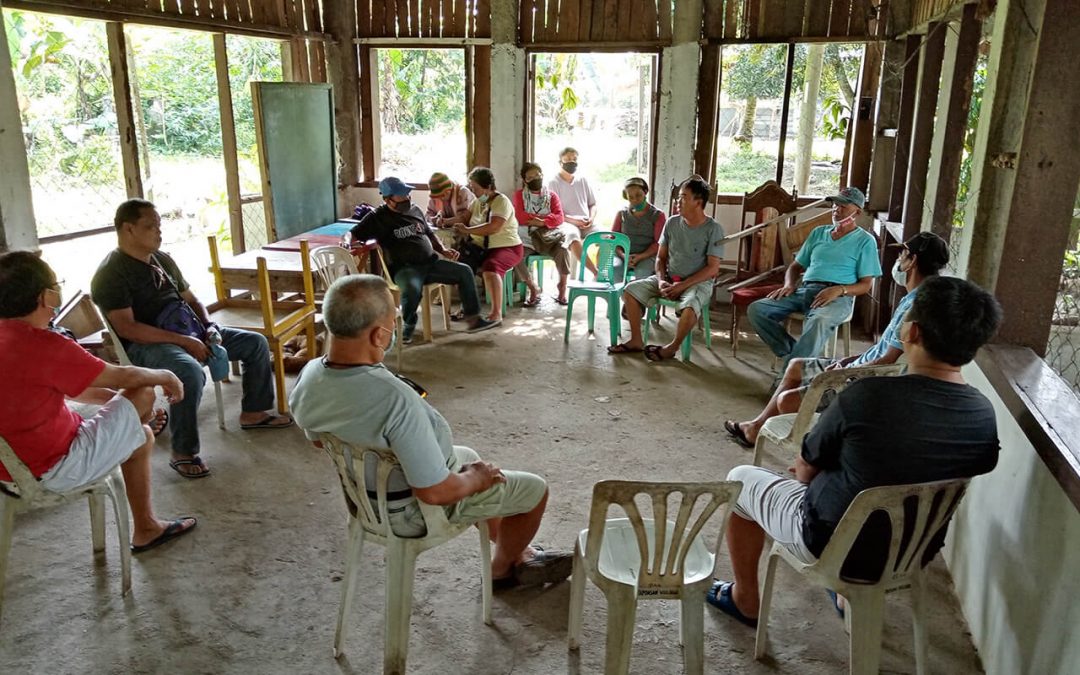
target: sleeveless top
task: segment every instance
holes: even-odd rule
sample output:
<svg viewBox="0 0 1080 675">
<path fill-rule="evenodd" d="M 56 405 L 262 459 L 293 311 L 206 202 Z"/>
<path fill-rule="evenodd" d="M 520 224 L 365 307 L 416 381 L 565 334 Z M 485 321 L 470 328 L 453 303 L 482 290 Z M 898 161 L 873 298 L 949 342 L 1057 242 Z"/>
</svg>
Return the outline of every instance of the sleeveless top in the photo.
<svg viewBox="0 0 1080 675">
<path fill-rule="evenodd" d="M 630 254 L 640 254 L 655 242 L 655 225 L 660 213 L 658 209 L 651 204 L 647 204 L 645 209 L 637 213 L 632 212 L 628 206 L 621 211 L 621 231 L 630 238 Z"/>
</svg>

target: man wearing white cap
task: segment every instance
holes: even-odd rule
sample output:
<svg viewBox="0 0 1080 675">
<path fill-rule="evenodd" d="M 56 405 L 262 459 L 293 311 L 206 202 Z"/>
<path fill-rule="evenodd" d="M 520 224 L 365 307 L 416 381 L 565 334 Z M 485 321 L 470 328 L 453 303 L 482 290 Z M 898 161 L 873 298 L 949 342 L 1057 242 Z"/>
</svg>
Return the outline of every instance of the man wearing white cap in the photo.
<svg viewBox="0 0 1080 675">
<path fill-rule="evenodd" d="M 800 249 L 786 272 L 783 286 L 749 306 L 748 315 L 757 333 L 777 357 L 782 358 L 781 373 L 791 358 L 810 358 L 820 356 L 834 329 L 851 317 L 855 297 L 869 292 L 874 278 L 882 274 L 875 237 L 857 225 L 856 220 L 865 203 L 865 196 L 858 188 L 848 187 L 826 199 L 832 203 L 832 224 L 816 228 Z M 802 333 L 797 340 L 786 331 L 785 322 L 792 313 L 801 313 L 805 316 Z"/>
</svg>

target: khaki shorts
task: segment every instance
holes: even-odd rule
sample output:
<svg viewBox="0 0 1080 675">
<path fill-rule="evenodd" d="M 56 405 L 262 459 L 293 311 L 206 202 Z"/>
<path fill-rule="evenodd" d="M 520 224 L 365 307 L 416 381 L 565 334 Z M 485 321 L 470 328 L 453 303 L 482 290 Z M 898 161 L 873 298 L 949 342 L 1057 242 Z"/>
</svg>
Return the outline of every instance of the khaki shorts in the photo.
<svg viewBox="0 0 1080 675">
<path fill-rule="evenodd" d="M 679 315 L 685 309 L 690 309 L 694 311 L 696 316 L 701 317 L 704 307 L 710 303 L 713 289 L 713 280 L 706 280 L 690 287 L 684 291 L 680 298 L 676 311 Z M 640 302 L 644 307 L 650 307 L 658 303 L 661 296 L 658 277 L 654 275 L 641 279 L 636 279 L 628 284 L 625 289 L 625 293 L 630 295 Z"/>
<path fill-rule="evenodd" d="M 796 480 L 756 466 L 745 465 L 735 467 L 728 473 L 727 480 L 741 482 L 743 487 L 733 510 L 734 514 L 758 524 L 767 535 L 790 551 L 801 561 L 808 564 L 816 563 L 817 557 L 806 547 L 802 534 L 802 528 L 804 519 L 801 507 L 808 485 Z"/>
<path fill-rule="evenodd" d="M 68 491 L 94 482 L 105 476 L 125 461 L 141 446 L 146 442 L 146 434 L 134 404 L 124 396 L 116 395 L 98 410 L 94 416 L 83 421 L 67 453 L 57 463 L 41 476 L 40 482 L 46 489 L 57 492 Z"/>
<path fill-rule="evenodd" d="M 493 518 L 510 516 L 528 512 L 537 506 L 546 494 L 547 486 L 543 478 L 527 472 L 504 470 L 506 481 L 477 494 L 471 495 L 445 508 L 447 519 L 453 523 L 473 523 Z M 389 518 L 394 533 L 401 537 L 421 537 L 427 532 L 419 505 L 413 499 L 398 510 L 392 509 Z M 481 460 L 479 454 L 467 447 L 454 445 L 454 454 L 447 466 L 452 473 L 458 472 L 463 465 Z"/>
</svg>

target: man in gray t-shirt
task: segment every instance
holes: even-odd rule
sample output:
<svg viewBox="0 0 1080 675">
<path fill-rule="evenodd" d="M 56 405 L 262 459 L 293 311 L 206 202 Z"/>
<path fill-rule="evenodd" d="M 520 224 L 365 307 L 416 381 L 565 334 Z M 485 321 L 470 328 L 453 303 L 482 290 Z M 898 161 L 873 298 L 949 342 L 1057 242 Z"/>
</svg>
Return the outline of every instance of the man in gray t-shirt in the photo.
<svg viewBox="0 0 1080 675">
<path fill-rule="evenodd" d="M 723 253 L 724 232 L 717 222 L 705 215 L 704 208 L 709 198 L 709 186 L 700 178 L 691 178 L 682 184 L 679 199 L 679 214 L 666 222 L 660 238 L 655 275 L 630 282 L 624 292 L 625 315 L 630 324 L 631 338 L 626 342 L 610 346 L 607 353 L 616 354 L 643 352 L 649 361 L 659 361 L 674 357 L 684 339 L 695 327 L 702 312 L 711 300 L 713 281 L 718 272 Z M 661 298 L 679 303 L 676 310 L 679 318 L 674 338 L 667 345 L 644 345 L 641 324 L 644 308 L 655 305 Z"/>
<path fill-rule="evenodd" d="M 530 547 L 546 507 L 548 493 L 545 481 L 534 474 L 499 469 L 469 448 L 454 445 L 450 426 L 414 386 L 391 373 L 381 362 L 394 343 L 397 309 L 385 280 L 374 275 L 350 275 L 332 283 L 324 298 L 324 321 L 330 336 L 326 357 L 309 362 L 300 375 L 289 401 L 295 417 L 311 441 L 318 441 L 320 434 L 330 434 L 362 451 L 366 448 L 390 449 L 401 466 L 389 476 L 387 488 L 389 519 L 394 533 L 402 537 L 421 537 L 427 531 L 418 501 L 444 507 L 449 522 L 470 523 L 499 519 L 498 525 L 490 529 L 497 548 L 491 562 L 495 588 L 559 582 L 571 574 L 572 554 Z M 374 490 L 377 464 L 369 453 L 363 463 L 368 490 Z"/>
</svg>

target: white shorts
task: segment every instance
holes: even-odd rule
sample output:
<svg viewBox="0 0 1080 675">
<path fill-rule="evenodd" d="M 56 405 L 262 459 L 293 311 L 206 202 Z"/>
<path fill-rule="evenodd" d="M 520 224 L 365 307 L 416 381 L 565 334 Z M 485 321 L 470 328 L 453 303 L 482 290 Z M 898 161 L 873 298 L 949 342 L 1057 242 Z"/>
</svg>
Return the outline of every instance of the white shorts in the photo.
<svg viewBox="0 0 1080 675">
<path fill-rule="evenodd" d="M 817 561 L 817 557 L 807 548 L 802 535 L 803 516 L 801 505 L 808 486 L 796 480 L 756 466 L 744 465 L 733 468 L 727 476 L 727 480 L 742 482 L 743 488 L 733 510 L 734 514 L 756 523 L 776 542 L 781 544 L 803 562 L 811 564 Z"/>
<path fill-rule="evenodd" d="M 69 491 L 100 479 L 129 458 L 146 440 L 145 430 L 134 404 L 126 397 L 117 395 L 99 409 L 95 415 L 83 421 L 67 453 L 51 468 L 41 476 L 40 483 L 46 489 L 57 492 Z"/>
</svg>

